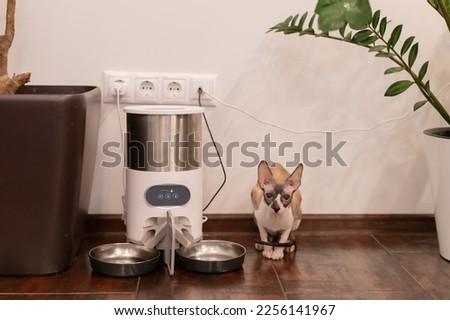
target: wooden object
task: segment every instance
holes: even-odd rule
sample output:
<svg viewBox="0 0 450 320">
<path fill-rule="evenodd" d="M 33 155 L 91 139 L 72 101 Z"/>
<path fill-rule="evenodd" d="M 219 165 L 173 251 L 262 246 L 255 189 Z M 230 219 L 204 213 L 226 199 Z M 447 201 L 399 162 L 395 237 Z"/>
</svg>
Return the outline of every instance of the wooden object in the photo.
<svg viewBox="0 0 450 320">
<path fill-rule="evenodd" d="M 8 0 L 7 3 L 6 15 L 5 32 L 3 35 L 0 35 L 0 94 L 13 94 L 25 84 L 30 81 L 31 73 L 14 74 L 11 78 L 8 74 L 8 53 L 13 41 L 15 32 L 15 12 L 16 0 Z"/>
</svg>

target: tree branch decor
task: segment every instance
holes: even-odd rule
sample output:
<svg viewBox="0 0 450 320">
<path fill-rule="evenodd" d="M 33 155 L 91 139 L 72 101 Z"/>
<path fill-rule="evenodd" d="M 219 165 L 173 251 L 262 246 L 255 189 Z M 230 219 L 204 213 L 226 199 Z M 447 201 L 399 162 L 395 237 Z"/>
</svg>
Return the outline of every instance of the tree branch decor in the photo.
<svg viewBox="0 0 450 320">
<path fill-rule="evenodd" d="M 8 0 L 7 3 L 6 14 L 5 33 L 2 35 L 0 35 L 0 94 L 13 94 L 25 84 L 30 81 L 31 73 L 24 73 L 16 75 L 14 74 L 11 78 L 8 74 L 8 53 L 13 41 L 15 33 L 15 14 L 16 0 Z"/>
</svg>

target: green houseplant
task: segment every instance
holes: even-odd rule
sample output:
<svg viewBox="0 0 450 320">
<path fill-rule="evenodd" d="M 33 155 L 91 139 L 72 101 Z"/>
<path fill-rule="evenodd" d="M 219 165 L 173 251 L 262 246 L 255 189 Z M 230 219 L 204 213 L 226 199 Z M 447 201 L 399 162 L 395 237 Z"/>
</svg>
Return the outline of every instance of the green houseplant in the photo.
<svg viewBox="0 0 450 320">
<path fill-rule="evenodd" d="M 449 112 L 433 91 L 427 76 L 429 60 L 420 65 L 416 64 L 419 51 L 419 45 L 414 36 L 403 36 L 403 24 L 396 25 L 381 14 L 381 10 L 373 11 L 369 0 L 318 0 L 316 5 L 314 14 L 303 13 L 290 16 L 283 21 L 270 28 L 268 32 L 280 32 L 287 35 L 312 36 L 350 44 L 367 49 L 369 53 L 377 57 L 391 60 L 393 65 L 384 71 L 385 75 L 403 73 L 406 78 L 394 82 L 386 89 L 385 96 L 396 96 L 415 86 L 420 92 L 423 97 L 412 106 L 415 111 L 425 106 L 431 106 L 449 126 L 442 128 L 436 128 L 425 130 L 425 143 L 432 191 L 435 204 L 435 217 L 441 256 L 450 261 L 450 198 L 448 194 L 450 187 L 450 119 Z M 430 6 L 443 21 L 450 33 L 450 0 L 426 0 Z"/>
</svg>

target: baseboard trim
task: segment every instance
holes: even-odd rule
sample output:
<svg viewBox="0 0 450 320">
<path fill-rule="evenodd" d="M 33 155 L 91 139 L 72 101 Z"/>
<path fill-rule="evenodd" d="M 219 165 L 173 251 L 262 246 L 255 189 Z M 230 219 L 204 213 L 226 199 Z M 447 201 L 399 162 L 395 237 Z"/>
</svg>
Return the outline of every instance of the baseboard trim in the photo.
<svg viewBox="0 0 450 320">
<path fill-rule="evenodd" d="M 431 214 L 304 214 L 300 227 L 298 232 L 305 234 L 346 234 L 350 233 L 357 234 L 388 233 L 423 233 L 436 232 L 434 216 Z M 203 233 L 258 232 L 251 214 L 207 214 L 208 221 L 203 225 Z M 120 214 L 89 214 L 87 221 L 86 234 L 111 233 L 125 233 L 125 227 Z"/>
</svg>

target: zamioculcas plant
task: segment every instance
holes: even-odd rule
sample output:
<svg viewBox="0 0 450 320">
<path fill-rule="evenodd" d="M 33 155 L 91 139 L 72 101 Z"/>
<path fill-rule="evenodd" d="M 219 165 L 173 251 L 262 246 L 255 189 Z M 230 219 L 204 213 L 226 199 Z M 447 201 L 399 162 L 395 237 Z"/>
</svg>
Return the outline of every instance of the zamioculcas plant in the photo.
<svg viewBox="0 0 450 320">
<path fill-rule="evenodd" d="M 383 16 L 380 10 L 373 12 L 368 0 L 318 0 L 314 14 L 309 17 L 308 12 L 289 17 L 282 22 L 269 29 L 269 31 L 280 32 L 287 34 L 297 34 L 301 36 L 314 36 L 348 43 L 366 48 L 377 57 L 390 59 L 394 65 L 384 71 L 386 75 L 406 71 L 407 79 L 394 82 L 385 92 L 385 96 L 395 96 L 401 94 L 414 85 L 419 89 L 424 99 L 415 103 L 413 110 L 417 110 L 429 102 L 450 126 L 450 115 L 431 89 L 430 82 L 426 77 L 429 61 L 417 66 L 416 61 L 419 51 L 419 45 L 414 36 L 409 36 L 403 41 L 399 41 L 402 35 L 403 24 L 391 27 L 388 18 Z M 428 2 L 444 20 L 450 33 L 450 0 L 428 0 Z"/>
</svg>

